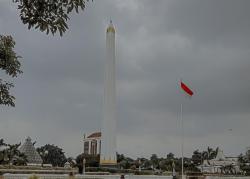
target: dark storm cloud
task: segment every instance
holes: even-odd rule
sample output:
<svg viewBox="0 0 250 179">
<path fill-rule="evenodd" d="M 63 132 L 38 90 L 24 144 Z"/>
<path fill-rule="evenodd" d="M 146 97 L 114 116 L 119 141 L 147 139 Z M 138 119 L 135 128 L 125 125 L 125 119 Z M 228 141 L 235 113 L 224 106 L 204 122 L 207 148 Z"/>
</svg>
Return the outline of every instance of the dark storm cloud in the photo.
<svg viewBox="0 0 250 179">
<path fill-rule="evenodd" d="M 23 58 L 22 62 L 24 74 L 14 80 L 16 87 L 12 90 L 16 97 L 16 108 L 2 107 L 0 133 L 2 137 L 11 142 L 19 142 L 29 135 L 41 145 L 48 143 L 54 143 L 64 148 L 67 154 L 74 156 L 82 151 L 81 138 L 85 132 L 97 131 L 101 129 L 103 90 L 103 79 L 105 55 L 105 29 L 111 17 L 116 27 L 117 87 L 117 105 L 118 125 L 117 129 L 118 143 L 118 151 L 133 156 L 140 156 L 155 153 L 163 156 L 168 152 L 179 154 L 180 139 L 179 118 L 180 103 L 183 103 L 183 114 L 185 129 L 185 153 L 189 155 L 194 149 L 209 146 L 219 146 L 230 154 L 240 154 L 248 144 L 249 135 L 248 130 L 249 120 L 250 96 L 249 73 L 250 69 L 249 52 L 250 43 L 249 1 L 230 1 L 226 0 L 216 1 L 200 1 L 196 0 L 180 1 L 138 1 L 108 0 L 88 3 L 85 11 L 78 14 L 72 14 L 69 23 L 70 30 L 62 37 L 47 35 L 35 30 L 29 30 L 20 22 L 15 5 L 7 1 L 0 2 L 0 32 L 4 34 L 12 34 L 17 42 L 16 50 Z M 193 89 L 195 94 L 191 100 L 185 98 L 179 89 L 178 82 L 181 78 Z"/>
</svg>

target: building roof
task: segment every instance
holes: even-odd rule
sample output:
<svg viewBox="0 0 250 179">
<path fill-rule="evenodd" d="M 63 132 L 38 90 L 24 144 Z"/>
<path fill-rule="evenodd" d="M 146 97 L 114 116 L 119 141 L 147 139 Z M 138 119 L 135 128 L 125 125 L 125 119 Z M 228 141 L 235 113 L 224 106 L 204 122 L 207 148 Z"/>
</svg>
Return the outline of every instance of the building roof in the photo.
<svg viewBox="0 0 250 179">
<path fill-rule="evenodd" d="M 94 138 L 101 137 L 101 132 L 95 132 L 91 134 L 86 138 Z"/>
<path fill-rule="evenodd" d="M 42 162 L 42 159 L 36 150 L 32 142 L 31 143 L 31 139 L 29 136 L 25 141 L 23 145 L 20 148 L 20 152 L 24 153 L 27 157 L 28 163 L 38 164 L 42 164 L 43 160 Z"/>
</svg>

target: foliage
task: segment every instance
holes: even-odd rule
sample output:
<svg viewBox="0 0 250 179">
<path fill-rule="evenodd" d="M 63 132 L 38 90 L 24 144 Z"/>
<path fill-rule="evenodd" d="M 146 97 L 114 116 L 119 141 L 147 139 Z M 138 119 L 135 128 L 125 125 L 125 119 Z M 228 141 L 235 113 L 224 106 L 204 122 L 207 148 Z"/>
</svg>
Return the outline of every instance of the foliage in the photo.
<svg viewBox="0 0 250 179">
<path fill-rule="evenodd" d="M 79 171 L 79 173 L 82 173 L 83 169 L 83 161 L 85 158 L 86 164 L 85 162 L 85 167 L 99 167 L 99 165 L 100 155 L 95 155 L 83 154 L 79 154 L 76 158 L 76 167 L 78 167 Z"/>
<path fill-rule="evenodd" d="M 174 154 L 170 152 L 171 153 L 167 154 L 167 159 L 172 160 L 174 159 Z"/>
<path fill-rule="evenodd" d="M 76 167 L 76 165 L 75 161 L 73 157 L 69 157 L 68 159 L 67 157 L 67 162 L 69 162 L 71 167 Z"/>
<path fill-rule="evenodd" d="M 197 166 L 202 164 L 203 162 L 202 152 L 199 152 L 199 150 L 195 150 L 193 153 L 192 158 L 191 156 L 191 160 L 192 160 L 194 165 Z"/>
<path fill-rule="evenodd" d="M 6 74 L 11 77 L 17 77 L 17 75 L 23 72 L 20 70 L 21 64 L 18 59 L 22 57 L 18 56 L 17 56 L 13 49 L 15 45 L 15 42 L 11 36 L 6 36 L 0 35 L 0 69 L 4 71 L 5 71 Z M 14 86 L 12 83 L 4 81 L 0 78 L 0 105 L 6 105 L 14 107 L 15 105 L 14 101 L 15 99 L 16 98 L 9 93 L 9 89 L 13 87 Z"/>
<path fill-rule="evenodd" d="M 16 144 L 6 144 L 3 139 L 0 139 L 0 147 L 4 147 L 4 149 L 0 151 L 0 164 L 9 164 L 10 166 L 11 162 L 13 165 L 26 165 L 27 161 L 27 157 L 22 153 L 18 150 L 18 149 L 21 144 L 22 143 Z"/>
<path fill-rule="evenodd" d="M 122 154 L 117 153 L 117 161 L 118 163 L 124 160 L 125 158 L 126 157 Z"/>
<path fill-rule="evenodd" d="M 57 29 L 62 37 L 64 32 L 68 29 L 67 21 L 69 18 L 68 14 L 72 12 L 74 9 L 77 13 L 79 12 L 79 8 L 84 11 L 86 3 L 87 0 L 13 0 L 13 2 L 18 3 L 18 8 L 20 11 L 20 17 L 23 23 L 28 25 L 28 29 L 35 27 L 35 29 L 39 28 L 43 33 L 45 30 L 48 35 L 50 31 L 53 35 L 57 32 Z"/>
<path fill-rule="evenodd" d="M 13 164 L 13 165 L 22 166 L 27 165 L 28 159 L 27 161 L 27 157 L 24 153 L 20 153 L 19 155 L 14 157 Z"/>
<path fill-rule="evenodd" d="M 159 160 L 156 154 L 152 154 L 152 157 L 151 155 L 150 159 L 154 168 L 159 168 Z"/>
<path fill-rule="evenodd" d="M 209 163 L 209 160 L 216 158 L 216 157 L 218 153 L 219 148 L 218 147 L 215 149 L 208 147 L 206 151 L 199 152 L 199 150 L 196 150 L 194 151 L 192 156 L 191 159 L 194 165 L 197 166 L 202 164 L 204 160 L 208 160 Z"/>
<path fill-rule="evenodd" d="M 117 152 L 117 159 L 118 167 L 122 169 L 132 169 L 136 166 L 134 165 L 138 166 L 138 160 L 136 161 L 131 158 L 125 156 L 122 154 L 118 154 Z M 137 165 L 136 163 L 137 161 Z"/>
<path fill-rule="evenodd" d="M 83 159 L 87 160 L 86 161 L 85 166 L 88 167 L 98 167 L 99 165 L 100 155 L 93 155 L 85 154 L 81 154 L 77 156 L 76 161 L 77 165 L 81 165 L 82 167 L 83 163 Z"/>
<path fill-rule="evenodd" d="M 244 175 L 250 176 L 250 153 L 248 150 L 245 155 L 241 154 L 239 156 L 239 160 L 238 160 L 240 164 L 240 169 L 246 174 Z"/>
<path fill-rule="evenodd" d="M 61 37 L 66 31 L 68 29 L 67 20 L 69 20 L 69 15 L 72 11 L 79 12 L 79 9 L 84 10 L 86 5 L 87 0 L 11 0 L 18 5 L 18 10 L 20 10 L 20 18 L 23 23 L 28 25 L 28 29 L 33 28 L 38 29 L 42 32 L 46 32 L 48 35 L 50 32 L 54 35 L 58 31 Z M 17 56 L 14 50 L 15 42 L 11 36 L 6 36 L 0 35 L 0 70 L 4 70 L 6 74 L 11 77 L 17 77 L 22 71 L 20 70 L 21 64 L 18 59 L 22 57 Z M 15 96 L 11 95 L 9 89 L 15 86 L 11 83 L 0 78 L 0 105 L 15 106 Z"/>
<path fill-rule="evenodd" d="M 49 144 L 47 144 L 39 148 L 37 148 L 37 151 L 40 155 L 43 161 L 43 163 L 50 164 L 55 167 L 56 166 L 63 167 L 67 160 L 64 154 L 63 149 L 62 149 L 57 146 Z"/>
<path fill-rule="evenodd" d="M 216 158 L 218 151 L 219 148 L 218 147 L 214 150 L 215 149 L 209 147 L 206 149 L 208 150 L 203 152 L 203 156 L 204 160 L 210 160 Z"/>
</svg>

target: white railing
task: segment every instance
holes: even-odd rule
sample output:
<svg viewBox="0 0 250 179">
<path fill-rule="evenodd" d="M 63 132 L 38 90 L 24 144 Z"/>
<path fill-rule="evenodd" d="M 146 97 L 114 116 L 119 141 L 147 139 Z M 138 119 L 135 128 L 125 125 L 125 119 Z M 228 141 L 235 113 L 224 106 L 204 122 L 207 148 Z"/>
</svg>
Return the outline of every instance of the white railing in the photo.
<svg viewBox="0 0 250 179">
<path fill-rule="evenodd" d="M 248 176 L 206 176 L 205 179 L 250 179 L 250 177 Z"/>
<path fill-rule="evenodd" d="M 71 177 L 67 174 L 4 174 L 4 179 L 28 179 L 33 175 L 35 175 L 39 177 L 39 179 L 74 179 L 72 178 L 77 179 L 120 179 L 120 175 L 76 175 L 73 177 Z"/>
<path fill-rule="evenodd" d="M 121 179 L 121 175 L 76 175 L 73 177 L 68 177 L 70 176 L 66 174 L 34 174 L 40 178 L 39 179 L 77 179 Z M 147 175 L 125 175 L 124 179 L 172 179 L 172 176 L 165 176 Z M 35 175 L 33 174 L 4 174 L 4 179 L 29 179 L 30 176 Z"/>
<path fill-rule="evenodd" d="M 71 177 L 67 174 L 4 174 L 3 177 L 5 179 L 29 179 L 30 176 L 35 175 L 39 177 L 39 179 L 121 179 L 121 175 L 76 175 L 73 177 Z M 172 176 L 166 176 L 148 175 L 125 175 L 124 179 L 172 179 Z M 237 176 L 206 176 L 203 178 L 208 179 L 250 179 L 250 177 L 246 177 L 242 176 L 243 177 Z"/>
<path fill-rule="evenodd" d="M 171 179 L 174 177 L 170 176 L 164 176 L 150 175 L 127 175 L 126 174 L 125 179 Z"/>
</svg>

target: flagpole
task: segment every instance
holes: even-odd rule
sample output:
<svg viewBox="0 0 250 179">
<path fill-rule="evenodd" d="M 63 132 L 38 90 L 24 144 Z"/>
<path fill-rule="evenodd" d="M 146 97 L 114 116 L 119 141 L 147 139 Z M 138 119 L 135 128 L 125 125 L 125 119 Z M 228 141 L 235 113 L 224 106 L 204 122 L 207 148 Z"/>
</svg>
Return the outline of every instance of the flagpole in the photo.
<svg viewBox="0 0 250 179">
<path fill-rule="evenodd" d="M 181 165 L 181 176 L 182 174 L 181 178 L 184 179 L 184 156 L 183 158 L 184 152 L 183 153 L 184 147 L 184 128 L 183 113 L 182 104 L 181 102 L 180 108 L 180 112 L 181 132 L 182 133 L 181 136 L 181 156 L 182 160 Z M 180 86 L 185 92 L 187 94 L 191 97 L 193 95 L 193 91 L 185 84 L 182 82 L 182 78 L 181 80 L 181 84 Z"/>
<path fill-rule="evenodd" d="M 183 155 L 184 141 L 184 131 L 183 124 L 182 109 L 182 104 L 181 102 L 180 109 L 180 113 L 181 127 L 181 158 L 182 158 L 181 162 L 182 160 L 181 164 L 181 168 L 182 172 L 181 175 L 181 179 L 183 179 L 184 168 L 183 165 Z"/>
</svg>

